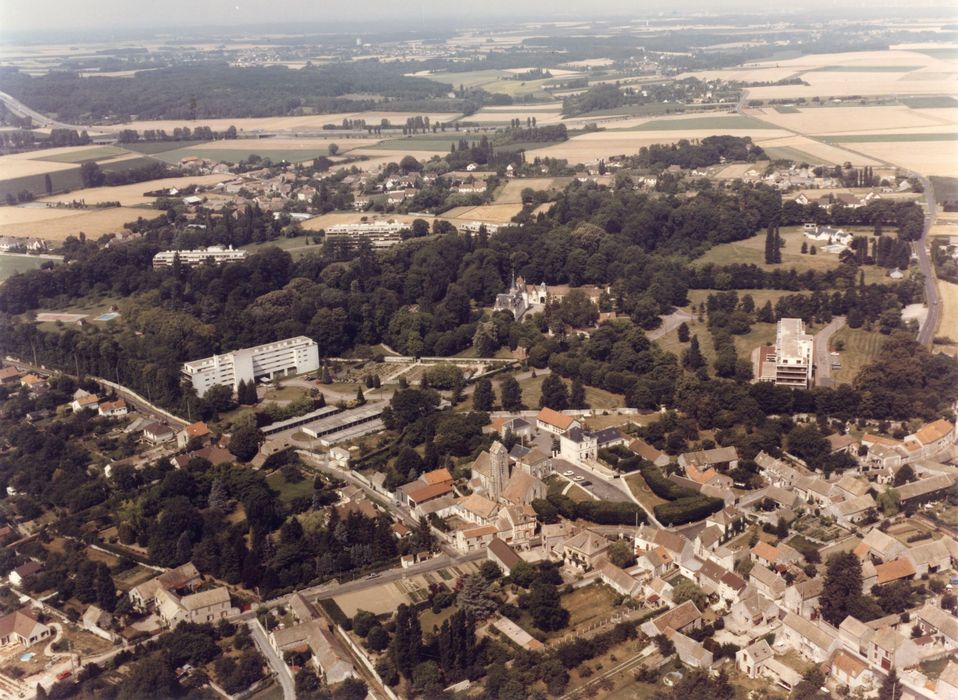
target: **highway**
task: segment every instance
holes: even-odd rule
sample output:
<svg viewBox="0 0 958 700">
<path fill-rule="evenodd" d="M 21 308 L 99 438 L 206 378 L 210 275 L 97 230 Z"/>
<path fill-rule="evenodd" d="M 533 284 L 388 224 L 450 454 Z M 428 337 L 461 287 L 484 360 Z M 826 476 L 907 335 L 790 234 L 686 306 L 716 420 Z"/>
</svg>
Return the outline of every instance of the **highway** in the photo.
<svg viewBox="0 0 958 700">
<path fill-rule="evenodd" d="M 30 108 L 12 96 L 4 92 L 0 92 L 0 102 L 3 102 L 10 111 L 21 117 L 28 117 L 33 120 L 35 126 L 53 128 L 75 129 L 79 131 L 90 128 L 82 125 L 72 125 L 57 121 Z"/>
</svg>

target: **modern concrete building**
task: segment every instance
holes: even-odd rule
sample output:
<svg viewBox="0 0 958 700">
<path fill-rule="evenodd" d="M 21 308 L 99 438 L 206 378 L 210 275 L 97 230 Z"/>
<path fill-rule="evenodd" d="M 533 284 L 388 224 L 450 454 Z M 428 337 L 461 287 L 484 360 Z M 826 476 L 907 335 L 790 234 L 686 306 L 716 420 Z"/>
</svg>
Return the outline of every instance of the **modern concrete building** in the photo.
<svg viewBox="0 0 958 700">
<path fill-rule="evenodd" d="M 213 386 L 222 385 L 236 389 L 241 381 L 252 381 L 262 378 L 276 378 L 319 370 L 319 355 L 317 343 L 306 336 L 299 336 L 185 363 L 181 371 L 191 382 L 200 398 Z"/>
<path fill-rule="evenodd" d="M 773 382 L 777 385 L 795 388 L 809 388 L 813 382 L 814 358 L 814 336 L 806 332 L 803 320 L 795 318 L 783 318 L 778 321 L 775 345 L 759 347 L 759 380 Z"/>
<path fill-rule="evenodd" d="M 153 259 L 154 270 L 172 266 L 177 258 L 182 265 L 189 267 L 194 267 L 205 264 L 222 264 L 246 260 L 249 251 L 243 250 L 234 250 L 231 246 L 227 248 L 220 246 L 212 246 L 204 249 L 164 251 L 156 254 Z"/>
<path fill-rule="evenodd" d="M 326 229 L 326 239 L 330 241 L 337 239 L 346 240 L 351 247 L 365 240 L 374 249 L 385 249 L 397 244 L 402 240 L 402 232 L 410 229 L 410 224 L 398 221 L 388 220 L 377 220 L 364 222 L 337 224 Z"/>
</svg>

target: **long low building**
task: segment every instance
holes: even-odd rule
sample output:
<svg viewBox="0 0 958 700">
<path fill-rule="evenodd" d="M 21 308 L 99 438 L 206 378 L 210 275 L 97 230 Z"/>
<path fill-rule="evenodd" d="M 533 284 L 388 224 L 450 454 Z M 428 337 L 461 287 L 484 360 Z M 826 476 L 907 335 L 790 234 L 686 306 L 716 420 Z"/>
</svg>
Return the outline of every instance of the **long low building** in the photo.
<svg viewBox="0 0 958 700">
<path fill-rule="evenodd" d="M 200 397 L 204 396 L 211 387 L 217 385 L 227 386 L 235 390 L 241 381 L 249 382 L 264 378 L 272 379 L 319 370 L 319 352 L 317 343 L 308 337 L 299 336 L 249 348 L 245 348 L 199 360 L 184 363 L 181 371 L 188 378 Z"/>
<path fill-rule="evenodd" d="M 153 259 L 154 270 L 173 266 L 177 259 L 181 264 L 189 267 L 193 267 L 206 264 L 222 264 L 246 260 L 249 251 L 235 249 L 231 246 L 227 248 L 220 246 L 212 246 L 204 249 L 178 250 L 164 251 L 156 254 Z"/>
<path fill-rule="evenodd" d="M 357 426 L 379 420 L 388 402 L 383 402 L 370 403 L 358 408 L 345 411 L 316 421 L 303 427 L 302 432 L 314 439 L 323 437 L 342 432 Z"/>
</svg>

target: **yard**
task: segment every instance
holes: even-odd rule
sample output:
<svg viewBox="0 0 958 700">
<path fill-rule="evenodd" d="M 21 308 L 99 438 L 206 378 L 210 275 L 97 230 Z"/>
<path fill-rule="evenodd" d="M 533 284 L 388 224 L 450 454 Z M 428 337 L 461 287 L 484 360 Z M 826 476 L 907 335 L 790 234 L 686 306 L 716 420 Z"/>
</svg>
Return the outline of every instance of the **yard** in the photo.
<svg viewBox="0 0 958 700">
<path fill-rule="evenodd" d="M 592 627 L 607 620 L 616 609 L 614 602 L 618 596 L 612 589 L 604 585 L 594 584 L 578 589 L 567 595 L 562 596 L 561 601 L 562 606 L 571 613 L 568 628 L 577 634 L 588 631 Z"/>
<path fill-rule="evenodd" d="M 0 283 L 18 273 L 40 268 L 43 263 L 48 262 L 57 262 L 48 259 L 35 256 L 0 254 Z"/>
<path fill-rule="evenodd" d="M 586 403 L 590 408 L 602 410 L 625 407 L 625 396 L 616 394 L 595 387 L 585 386 Z M 522 393 L 522 402 L 528 409 L 533 410 L 538 408 L 541 395 L 541 385 L 545 375 L 541 375 L 524 379 L 519 382 Z M 567 389 L 571 384 L 566 381 Z"/>
<path fill-rule="evenodd" d="M 312 480 L 304 476 L 300 481 L 291 483 L 286 480 L 280 471 L 275 471 L 266 478 L 267 483 L 270 487 L 278 492 L 280 500 L 287 503 L 299 498 L 310 498 L 313 493 L 313 484 Z"/>
<path fill-rule="evenodd" d="M 863 367 L 874 362 L 877 358 L 885 341 L 889 337 L 878 332 L 860 329 L 851 329 L 846 326 L 839 330 L 830 340 L 831 349 L 835 350 L 837 344 L 842 342 L 844 349 L 839 356 L 842 367 L 832 371 L 832 376 L 836 383 L 851 383 L 859 373 Z"/>
<path fill-rule="evenodd" d="M 656 506 L 667 502 L 666 500 L 659 497 L 652 492 L 641 473 L 635 472 L 623 477 L 631 492 L 644 508 L 650 511 Z"/>
</svg>

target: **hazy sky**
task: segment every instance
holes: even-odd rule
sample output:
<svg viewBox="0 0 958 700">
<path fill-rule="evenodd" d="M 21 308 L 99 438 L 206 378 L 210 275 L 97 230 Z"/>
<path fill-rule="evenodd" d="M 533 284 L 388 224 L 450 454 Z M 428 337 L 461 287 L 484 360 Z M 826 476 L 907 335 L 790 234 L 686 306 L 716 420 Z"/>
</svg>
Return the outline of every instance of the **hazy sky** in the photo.
<svg viewBox="0 0 958 700">
<path fill-rule="evenodd" d="M 476 2 L 449 0 L 35 0 L 0 0 L 0 40 L 27 32 L 39 32 L 88 34 L 90 30 L 100 30 L 107 35 L 118 30 L 181 27 L 227 27 L 241 25 L 271 25 L 302 26 L 301 31 L 322 31 L 322 24 L 355 26 L 367 22 L 372 26 L 388 20 L 414 26 L 426 19 L 458 20 L 463 23 L 491 17 L 592 19 L 604 15 L 646 16 L 677 11 L 704 11 L 717 14 L 739 11 L 788 11 L 789 6 L 806 14 L 811 9 L 842 5 L 873 8 L 877 5 L 907 7 L 925 6 L 954 7 L 952 0 L 872 0 L 866 3 L 849 0 L 837 3 L 832 0 L 804 0 L 799 9 L 773 0 L 588 0 L 480 0 Z"/>
</svg>

